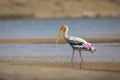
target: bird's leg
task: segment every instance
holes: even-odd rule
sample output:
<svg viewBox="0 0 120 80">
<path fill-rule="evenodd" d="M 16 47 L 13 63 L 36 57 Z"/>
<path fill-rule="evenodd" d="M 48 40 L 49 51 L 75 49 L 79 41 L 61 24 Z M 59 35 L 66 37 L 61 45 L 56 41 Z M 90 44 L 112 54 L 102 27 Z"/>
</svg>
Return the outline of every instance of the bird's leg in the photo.
<svg viewBox="0 0 120 80">
<path fill-rule="evenodd" d="M 73 48 L 72 58 L 71 59 L 72 67 L 74 68 L 73 60 L 75 51 Z"/>
<path fill-rule="evenodd" d="M 73 62 L 73 61 L 75 50 L 73 48 L 72 59 L 71 57 L 71 62 Z"/>
<path fill-rule="evenodd" d="M 82 67 L 83 59 L 82 58 L 81 51 L 79 51 L 81 61 L 80 64 L 80 70 Z"/>
</svg>

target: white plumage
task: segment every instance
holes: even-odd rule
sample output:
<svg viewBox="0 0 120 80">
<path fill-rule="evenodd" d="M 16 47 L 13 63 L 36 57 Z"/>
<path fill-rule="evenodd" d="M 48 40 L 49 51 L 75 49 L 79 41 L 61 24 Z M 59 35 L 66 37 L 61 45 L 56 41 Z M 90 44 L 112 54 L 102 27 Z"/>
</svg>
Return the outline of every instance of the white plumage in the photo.
<svg viewBox="0 0 120 80">
<path fill-rule="evenodd" d="M 57 39 L 56 40 L 56 44 L 57 44 L 63 32 L 64 39 L 70 44 L 73 49 L 73 51 L 71 61 L 73 64 L 73 59 L 75 50 L 78 50 L 80 54 L 81 61 L 80 66 L 81 69 L 82 65 L 81 65 L 83 61 L 81 53 L 81 51 L 89 51 L 93 53 L 94 53 L 95 49 L 91 43 L 89 43 L 85 40 L 81 38 L 73 36 L 68 36 L 68 26 L 66 25 L 62 25 Z"/>
</svg>

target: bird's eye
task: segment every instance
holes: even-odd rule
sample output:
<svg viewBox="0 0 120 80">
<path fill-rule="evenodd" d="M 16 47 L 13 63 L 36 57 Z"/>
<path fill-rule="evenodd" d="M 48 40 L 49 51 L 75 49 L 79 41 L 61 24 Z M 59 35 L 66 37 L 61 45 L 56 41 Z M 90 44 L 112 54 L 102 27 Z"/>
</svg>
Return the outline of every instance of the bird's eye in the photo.
<svg viewBox="0 0 120 80">
<path fill-rule="evenodd" d="M 63 31 L 65 31 L 65 27 L 63 25 L 60 30 Z"/>
</svg>

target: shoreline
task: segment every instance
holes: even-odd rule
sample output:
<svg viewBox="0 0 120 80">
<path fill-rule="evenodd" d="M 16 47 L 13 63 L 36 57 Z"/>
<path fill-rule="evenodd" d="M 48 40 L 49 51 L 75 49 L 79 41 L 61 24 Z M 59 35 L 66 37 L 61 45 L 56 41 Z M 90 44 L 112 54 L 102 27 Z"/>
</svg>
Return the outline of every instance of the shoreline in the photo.
<svg viewBox="0 0 120 80">
<path fill-rule="evenodd" d="M 12 19 L 20 18 L 31 19 L 45 19 L 50 18 L 48 19 L 63 18 L 92 18 L 96 17 L 100 18 L 107 17 L 120 17 L 120 9 L 119 11 L 120 4 L 119 6 L 120 1 L 118 0 L 94 0 L 67 0 L 69 1 L 63 0 L 58 1 L 54 0 L 49 1 L 47 0 L 35 0 L 37 1 L 29 0 L 19 0 L 21 1 L 12 0 L 12 2 L 10 2 L 6 0 L 1 0 L 0 7 L 1 11 L 0 12 L 0 18 L 3 19 Z M 73 5 L 74 3 L 74 7 Z"/>
<path fill-rule="evenodd" d="M 70 62 L 46 62 L 32 61 L 15 61 L 11 60 L 13 61 L 9 60 L 6 61 L 2 60 L 4 61 L 0 61 L 0 65 L 3 64 L 4 65 L 5 64 L 9 65 L 24 66 L 37 66 L 41 67 L 54 68 L 60 68 L 65 69 L 63 68 L 67 69 L 65 68 L 72 69 L 80 69 L 80 63 L 76 62 L 73 63 L 73 64 Z M 120 71 L 120 62 L 83 62 L 82 69 L 85 70 L 90 70 L 105 71 L 118 71 L 116 72 Z"/>
<path fill-rule="evenodd" d="M 58 63 L 52 62 L 54 63 L 44 62 L 27 62 L 21 61 L 23 62 L 13 61 L 0 61 L 0 80 L 97 80 L 119 80 L 120 78 L 120 62 L 118 63 L 110 62 L 112 63 L 104 62 L 87 62 L 83 63 L 83 66 L 80 70 L 79 63 L 75 63 L 74 65 L 75 67 L 73 68 L 71 64 L 72 63 Z"/>
<path fill-rule="evenodd" d="M 32 43 L 37 43 L 41 44 L 48 43 L 55 43 L 55 40 L 57 39 L 53 38 L 35 38 L 31 39 L 33 38 L 29 39 L 31 38 L 27 38 L 25 39 L 0 39 L 0 44 L 13 44 L 20 43 L 18 44 L 25 43 L 27 44 Z M 120 38 L 118 37 L 114 38 L 110 37 L 112 38 L 83 38 L 89 42 L 98 43 L 117 43 L 118 42 L 119 43 L 120 42 Z M 63 39 L 61 39 L 59 43 L 65 43 L 67 42 Z"/>
</svg>

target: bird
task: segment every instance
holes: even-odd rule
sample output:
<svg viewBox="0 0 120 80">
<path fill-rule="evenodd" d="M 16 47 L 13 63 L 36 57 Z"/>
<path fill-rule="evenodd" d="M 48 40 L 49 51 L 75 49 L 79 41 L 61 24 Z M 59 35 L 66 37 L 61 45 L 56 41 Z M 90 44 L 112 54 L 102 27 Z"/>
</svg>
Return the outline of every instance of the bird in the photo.
<svg viewBox="0 0 120 80">
<path fill-rule="evenodd" d="M 56 37 L 56 42 L 54 43 L 58 44 L 59 41 L 61 36 L 62 36 L 63 33 L 63 36 L 67 43 L 68 42 L 69 43 L 73 50 L 71 58 L 71 63 L 73 63 L 74 54 L 76 50 L 79 51 L 80 59 L 81 60 L 80 63 L 80 68 L 81 70 L 83 61 L 81 52 L 84 51 L 88 51 L 92 53 L 94 53 L 96 51 L 93 45 L 85 40 L 79 37 L 73 36 L 69 36 L 68 33 L 69 28 L 68 25 L 62 25 L 58 34 L 57 39 Z"/>
</svg>

